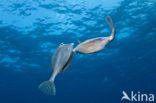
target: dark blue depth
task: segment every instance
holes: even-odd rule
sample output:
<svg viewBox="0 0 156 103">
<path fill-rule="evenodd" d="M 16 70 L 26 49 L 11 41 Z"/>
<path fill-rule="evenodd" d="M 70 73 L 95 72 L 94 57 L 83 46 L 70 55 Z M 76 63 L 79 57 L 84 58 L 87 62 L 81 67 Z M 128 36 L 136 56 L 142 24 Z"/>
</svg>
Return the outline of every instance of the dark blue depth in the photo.
<svg viewBox="0 0 156 103">
<path fill-rule="evenodd" d="M 144 93 L 156 93 L 156 17 L 156 0 L 1 0 L 0 3 L 0 103 L 121 103 L 122 92 L 123 90 L 129 93 L 132 91 Z M 56 96 L 48 96 L 39 91 L 38 86 L 41 82 L 49 79 L 52 73 L 51 64 L 51 56 L 56 47 L 58 47 L 60 43 L 69 43 L 74 42 L 75 46 L 78 44 L 78 40 L 82 42 L 83 41 L 91 38 L 110 35 L 111 31 L 105 20 L 106 15 L 111 16 L 115 24 L 116 30 L 117 30 L 115 39 L 111 43 L 107 45 L 105 49 L 97 53 L 85 55 L 74 53 L 71 64 L 67 71 L 57 76 L 55 82 L 57 93 L 56 91 Z"/>
</svg>

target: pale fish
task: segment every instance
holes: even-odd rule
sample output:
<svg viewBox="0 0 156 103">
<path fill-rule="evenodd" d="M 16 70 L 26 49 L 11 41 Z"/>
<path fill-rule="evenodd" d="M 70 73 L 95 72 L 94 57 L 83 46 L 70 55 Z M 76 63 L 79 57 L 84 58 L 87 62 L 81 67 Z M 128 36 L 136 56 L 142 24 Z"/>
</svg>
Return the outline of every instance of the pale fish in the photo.
<svg viewBox="0 0 156 103">
<path fill-rule="evenodd" d="M 73 45 L 74 45 L 73 43 L 69 44 L 65 44 L 61 43 L 59 47 L 55 50 L 53 54 L 52 59 L 51 67 L 53 68 L 53 72 L 51 78 L 49 80 L 45 81 L 39 85 L 39 88 L 43 93 L 51 95 L 55 95 L 56 94 L 56 90 L 54 82 L 56 76 L 60 73 L 64 71 L 69 67 L 72 57 L 73 49 Z"/>
<path fill-rule="evenodd" d="M 112 30 L 112 32 L 110 36 L 106 37 L 99 37 L 91 39 L 89 39 L 79 44 L 73 51 L 76 52 L 84 54 L 87 54 L 97 52 L 103 49 L 104 49 L 105 45 L 112 41 L 114 39 L 115 35 L 115 28 L 112 20 L 110 16 L 108 16 L 107 15 L 106 20 L 111 28 Z"/>
</svg>

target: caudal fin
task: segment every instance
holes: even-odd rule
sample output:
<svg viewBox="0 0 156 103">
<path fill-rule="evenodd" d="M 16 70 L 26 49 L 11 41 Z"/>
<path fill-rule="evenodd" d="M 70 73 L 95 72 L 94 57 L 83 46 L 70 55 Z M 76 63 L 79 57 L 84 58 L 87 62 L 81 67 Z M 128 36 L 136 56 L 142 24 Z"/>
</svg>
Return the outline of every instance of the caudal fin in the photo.
<svg viewBox="0 0 156 103">
<path fill-rule="evenodd" d="M 43 82 L 39 85 L 39 89 L 45 94 L 50 95 L 55 95 L 56 94 L 56 90 L 55 85 L 53 81 L 47 80 L 49 81 L 45 81 Z"/>
<path fill-rule="evenodd" d="M 111 28 L 111 29 L 115 29 L 114 24 L 110 16 L 107 16 L 106 19 L 107 22 Z"/>
<path fill-rule="evenodd" d="M 115 29 L 114 24 L 110 16 L 108 16 L 107 15 L 106 20 L 112 30 L 112 32 L 109 38 L 110 42 L 111 41 L 114 39 L 115 35 Z"/>
</svg>

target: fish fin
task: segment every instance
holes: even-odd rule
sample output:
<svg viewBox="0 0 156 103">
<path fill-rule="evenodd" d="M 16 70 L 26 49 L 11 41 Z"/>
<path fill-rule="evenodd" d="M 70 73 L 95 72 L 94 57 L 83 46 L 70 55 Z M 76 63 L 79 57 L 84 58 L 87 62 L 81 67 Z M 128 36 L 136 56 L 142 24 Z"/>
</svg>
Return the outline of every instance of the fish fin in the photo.
<svg viewBox="0 0 156 103">
<path fill-rule="evenodd" d="M 106 19 L 107 22 L 111 28 L 112 29 L 114 29 L 114 24 L 110 16 L 107 16 Z"/>
<path fill-rule="evenodd" d="M 106 19 L 107 23 L 108 23 L 112 30 L 112 32 L 109 38 L 109 41 L 112 41 L 114 39 L 116 31 L 114 25 L 114 24 L 110 16 L 107 16 Z"/>
<path fill-rule="evenodd" d="M 71 63 L 72 57 L 72 53 L 68 61 L 67 62 L 64 66 L 61 72 L 62 72 L 66 71 L 69 66 Z"/>
<path fill-rule="evenodd" d="M 39 89 L 45 94 L 50 95 L 56 95 L 56 90 L 55 85 L 53 81 L 48 80 L 43 82 L 39 85 Z"/>
</svg>

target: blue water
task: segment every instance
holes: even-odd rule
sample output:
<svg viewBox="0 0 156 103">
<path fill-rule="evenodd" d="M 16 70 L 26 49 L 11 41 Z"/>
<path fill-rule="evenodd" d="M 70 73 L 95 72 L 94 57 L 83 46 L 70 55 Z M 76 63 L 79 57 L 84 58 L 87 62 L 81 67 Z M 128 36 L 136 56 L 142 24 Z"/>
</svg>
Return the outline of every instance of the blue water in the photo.
<svg viewBox="0 0 156 103">
<path fill-rule="evenodd" d="M 0 0 L 0 103 L 121 103 L 122 92 L 123 90 L 129 93 L 132 91 L 144 93 L 156 93 L 156 17 L 156 0 Z M 91 38 L 110 35 L 111 31 L 105 20 L 106 15 L 112 16 L 117 32 L 114 40 L 107 45 L 105 49 L 97 53 L 85 55 L 76 53 L 73 54 L 72 62 L 69 68 L 63 73 L 57 76 L 55 82 L 57 92 L 55 96 L 48 96 L 39 91 L 38 86 L 40 83 L 50 78 L 52 71 L 50 67 L 51 63 L 51 57 L 54 50 L 58 47 L 60 43 L 69 43 L 74 42 L 75 46 L 78 44 L 78 40 L 82 42 L 83 41 Z"/>
</svg>

